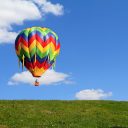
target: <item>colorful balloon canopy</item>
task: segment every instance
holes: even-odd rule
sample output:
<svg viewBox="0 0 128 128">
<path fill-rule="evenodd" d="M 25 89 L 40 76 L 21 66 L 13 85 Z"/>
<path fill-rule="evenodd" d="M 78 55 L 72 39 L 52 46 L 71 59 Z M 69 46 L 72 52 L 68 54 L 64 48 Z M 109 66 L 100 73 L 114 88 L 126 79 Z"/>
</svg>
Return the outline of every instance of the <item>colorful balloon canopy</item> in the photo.
<svg viewBox="0 0 128 128">
<path fill-rule="evenodd" d="M 57 57 L 60 51 L 60 43 L 58 37 L 55 32 L 54 33 L 51 29 L 47 28 L 35 27 L 31 27 L 33 28 L 28 28 L 20 32 L 16 39 L 15 43 L 15 47 L 16 53 L 19 59 L 19 64 L 22 63 L 22 67 L 24 67 L 25 66 L 31 73 L 34 77 L 39 77 L 48 69 L 55 66 L 56 57 Z"/>
</svg>

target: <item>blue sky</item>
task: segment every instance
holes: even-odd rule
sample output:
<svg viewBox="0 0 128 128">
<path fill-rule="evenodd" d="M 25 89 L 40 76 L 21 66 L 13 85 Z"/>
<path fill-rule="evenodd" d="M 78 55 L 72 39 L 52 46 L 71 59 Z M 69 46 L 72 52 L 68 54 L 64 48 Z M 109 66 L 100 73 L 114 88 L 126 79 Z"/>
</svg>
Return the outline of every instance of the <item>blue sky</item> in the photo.
<svg viewBox="0 0 128 128">
<path fill-rule="evenodd" d="M 14 32 L 16 33 L 20 31 L 25 28 L 35 26 L 42 26 L 50 28 L 54 30 L 58 35 L 60 39 L 61 45 L 61 49 L 60 54 L 57 60 L 55 71 L 70 75 L 69 77 L 73 83 L 66 84 L 63 82 L 59 84 L 55 85 L 43 85 L 39 87 L 35 87 L 28 84 L 19 83 L 18 85 L 8 85 L 8 82 L 14 74 L 18 72 L 21 74 L 22 70 L 18 68 L 17 55 L 16 57 L 15 52 L 13 40 L 10 39 L 10 42 L 4 41 L 0 43 L 0 53 L 1 57 L 0 64 L 0 99 L 54 99 L 69 100 L 76 99 L 76 94 L 83 90 L 91 92 L 95 92 L 99 89 L 105 92 L 101 93 L 112 93 L 112 96 L 106 96 L 106 99 L 117 100 L 128 100 L 128 92 L 127 94 L 128 86 L 128 7 L 128 0 L 120 1 L 122 0 L 89 0 L 91 1 L 83 0 L 80 1 L 76 0 L 72 0 L 68 1 L 62 0 L 52 0 L 49 2 L 55 5 L 59 3 L 64 8 L 58 9 L 59 12 L 63 10 L 63 12 L 56 14 L 52 12 L 41 11 L 40 13 L 43 13 L 40 18 L 38 16 L 31 19 L 24 18 L 23 22 L 19 24 L 14 22 L 6 23 L 11 26 L 11 30 L 6 27 L 8 26 L 4 26 L 5 30 Z M 0 28 L 3 32 L 2 26 L 0 23 Z M 87 93 L 83 93 L 83 95 L 87 95 Z"/>
</svg>

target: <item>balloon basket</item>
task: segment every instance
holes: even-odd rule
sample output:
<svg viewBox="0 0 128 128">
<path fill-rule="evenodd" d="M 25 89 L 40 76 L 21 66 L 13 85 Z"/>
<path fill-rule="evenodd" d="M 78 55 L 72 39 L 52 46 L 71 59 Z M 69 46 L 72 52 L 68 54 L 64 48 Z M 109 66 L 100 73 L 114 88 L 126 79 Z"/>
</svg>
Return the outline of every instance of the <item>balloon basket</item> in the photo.
<svg viewBox="0 0 128 128">
<path fill-rule="evenodd" d="M 41 84 L 36 80 L 34 85 L 37 86 L 39 86 Z"/>
</svg>

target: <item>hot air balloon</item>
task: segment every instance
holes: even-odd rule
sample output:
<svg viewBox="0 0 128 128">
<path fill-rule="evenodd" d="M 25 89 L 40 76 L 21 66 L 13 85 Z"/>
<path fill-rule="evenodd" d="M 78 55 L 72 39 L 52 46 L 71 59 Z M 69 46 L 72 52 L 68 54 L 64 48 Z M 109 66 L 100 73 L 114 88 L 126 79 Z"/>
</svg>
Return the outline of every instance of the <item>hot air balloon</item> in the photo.
<svg viewBox="0 0 128 128">
<path fill-rule="evenodd" d="M 16 53 L 18 57 L 19 61 L 19 66 L 21 61 L 23 70 L 24 65 L 28 71 L 29 70 L 33 77 L 38 77 L 36 78 L 43 76 L 41 75 L 45 73 L 46 69 L 47 70 L 50 68 L 54 68 L 55 66 L 56 58 L 59 54 L 60 50 L 60 43 L 57 34 L 50 29 L 49 28 L 37 27 L 33 27 L 22 30 L 20 33 L 19 33 L 15 41 L 15 47 Z M 39 83 L 36 79 L 35 84 L 35 86 L 39 86 Z"/>
</svg>

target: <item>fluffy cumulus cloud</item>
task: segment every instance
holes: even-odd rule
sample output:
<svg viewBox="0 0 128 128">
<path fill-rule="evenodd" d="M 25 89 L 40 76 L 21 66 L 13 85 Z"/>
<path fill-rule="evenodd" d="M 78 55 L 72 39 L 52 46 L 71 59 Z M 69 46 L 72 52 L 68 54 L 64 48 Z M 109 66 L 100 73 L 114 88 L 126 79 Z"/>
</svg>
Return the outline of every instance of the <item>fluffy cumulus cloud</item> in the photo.
<svg viewBox="0 0 128 128">
<path fill-rule="evenodd" d="M 76 95 L 75 95 L 77 99 L 82 100 L 98 100 L 106 98 L 112 96 L 112 92 L 104 92 L 104 91 L 100 89 L 94 90 L 96 89 L 85 89 L 87 90 L 82 90 L 76 93 Z"/>
<path fill-rule="evenodd" d="M 40 8 L 43 13 L 44 14 L 51 13 L 55 15 L 56 16 L 63 15 L 64 13 L 64 9 L 63 5 L 59 4 L 60 3 L 54 4 L 53 5 L 50 1 L 44 0 L 33 0 L 33 2 L 35 2 Z"/>
<path fill-rule="evenodd" d="M 43 74 L 42 77 L 41 77 L 37 80 L 41 83 L 39 84 L 46 85 L 54 85 L 62 83 L 66 83 L 64 84 L 69 83 L 67 84 L 71 83 L 69 84 L 73 83 L 69 80 L 70 76 L 68 74 L 60 73 L 61 72 L 56 72 L 53 70 L 47 70 L 45 74 L 44 72 L 44 76 Z M 35 81 L 35 78 L 27 71 L 25 71 L 21 73 L 17 73 L 12 76 L 8 83 L 8 85 L 13 85 L 24 84 L 28 84 L 33 85 Z"/>
<path fill-rule="evenodd" d="M 17 33 L 13 31 L 12 25 L 21 25 L 26 20 L 37 20 L 39 19 L 46 14 L 50 13 L 56 16 L 63 15 L 64 11 L 64 6 L 58 3 L 54 4 L 49 1 L 45 0 L 5 0 L 1 2 L 0 7 L 0 39 L 0 43 L 9 43 L 14 42 L 15 36 L 16 38 Z"/>
</svg>

